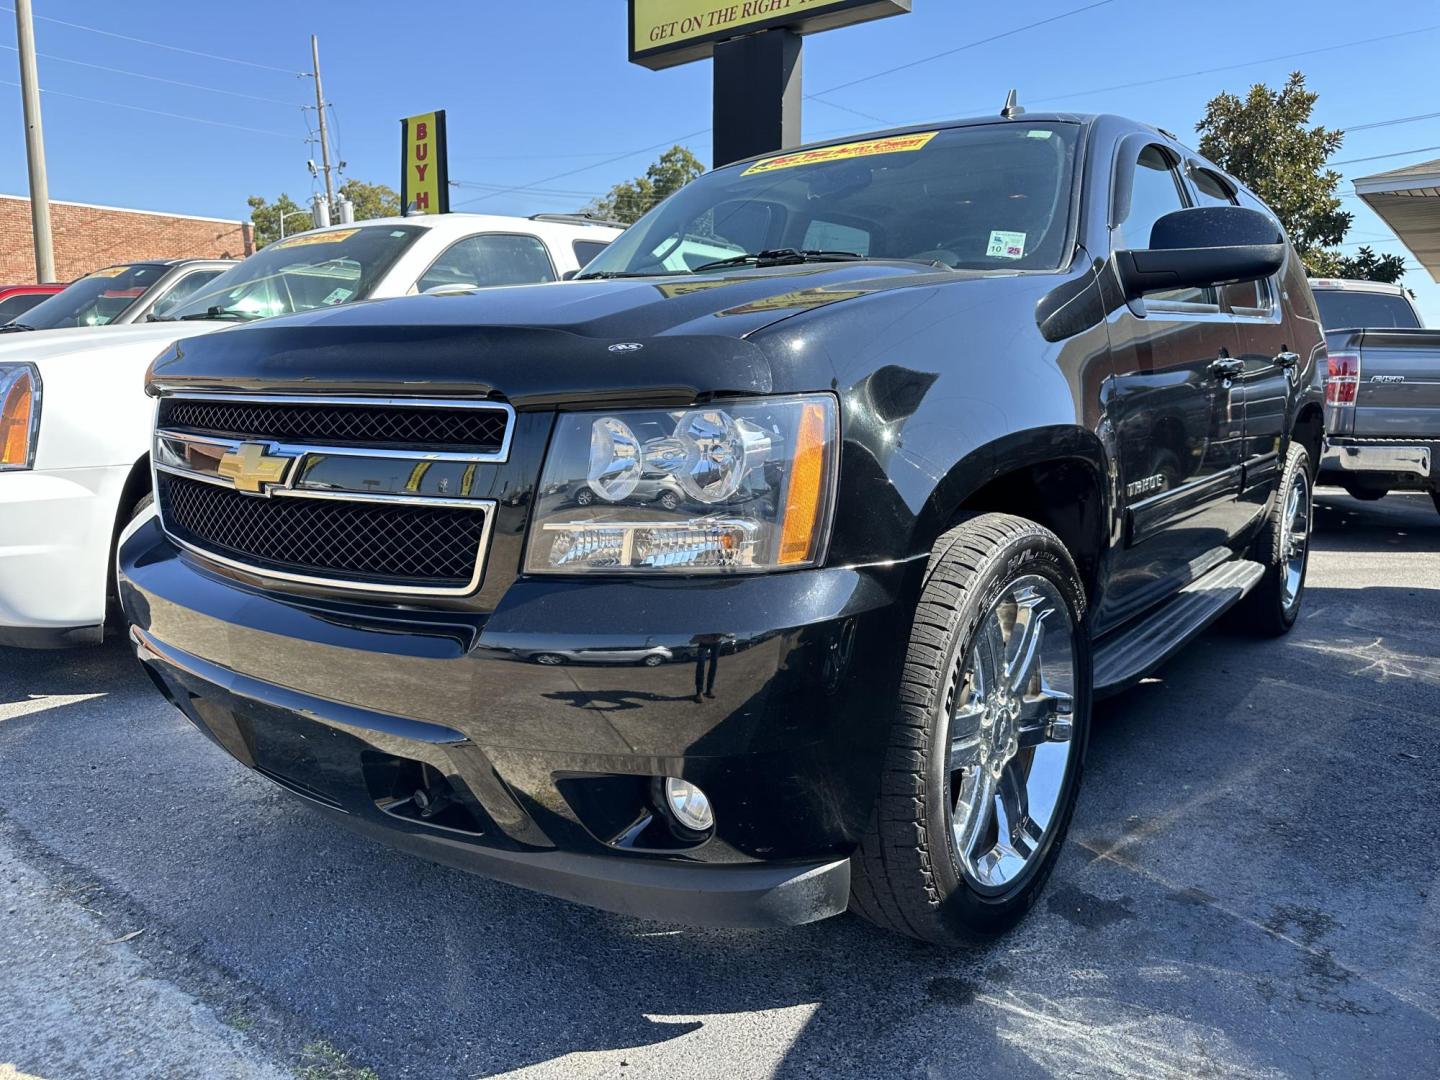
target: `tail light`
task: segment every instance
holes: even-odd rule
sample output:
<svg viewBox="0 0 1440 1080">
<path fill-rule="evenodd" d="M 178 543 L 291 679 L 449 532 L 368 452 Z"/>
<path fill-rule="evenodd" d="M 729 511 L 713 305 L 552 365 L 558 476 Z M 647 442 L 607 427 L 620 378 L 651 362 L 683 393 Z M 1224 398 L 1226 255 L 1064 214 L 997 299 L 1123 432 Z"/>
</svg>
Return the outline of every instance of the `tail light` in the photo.
<svg viewBox="0 0 1440 1080">
<path fill-rule="evenodd" d="M 40 385 L 38 372 L 31 364 L 0 364 L 0 471 L 28 469 L 33 463 L 39 423 Z"/>
<path fill-rule="evenodd" d="M 1328 405 L 1343 407 L 1355 407 L 1360 373 L 1360 358 L 1358 354 L 1345 353 L 1329 354 L 1328 363 L 1328 372 L 1325 389 L 1325 400 Z"/>
</svg>

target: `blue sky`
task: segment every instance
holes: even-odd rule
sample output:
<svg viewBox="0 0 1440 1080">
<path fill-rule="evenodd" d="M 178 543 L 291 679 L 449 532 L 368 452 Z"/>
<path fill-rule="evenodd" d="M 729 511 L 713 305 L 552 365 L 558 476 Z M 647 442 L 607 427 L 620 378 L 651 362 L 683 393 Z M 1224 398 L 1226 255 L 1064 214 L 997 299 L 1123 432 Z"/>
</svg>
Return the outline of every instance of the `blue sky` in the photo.
<svg viewBox="0 0 1440 1080">
<path fill-rule="evenodd" d="M 308 33 L 319 33 L 325 88 L 335 110 L 335 133 L 348 175 L 398 186 L 399 117 L 442 107 L 448 112 L 451 178 L 468 185 L 452 193 L 455 207 L 513 214 L 572 209 L 639 171 L 665 146 L 680 140 L 709 160 L 710 64 L 702 62 L 657 73 L 627 63 L 625 0 L 472 0 L 430 8 L 355 0 L 339 8 L 253 0 L 240 4 L 173 0 L 34 0 L 52 198 L 243 218 L 248 194 L 307 196 L 313 186 L 305 161 L 319 152 L 305 141 L 314 116 L 312 83 L 293 74 L 309 67 Z M 911 15 L 811 37 L 805 51 L 805 117 L 806 138 L 820 138 L 900 123 L 997 110 L 1012 85 L 1026 104 L 1124 113 L 1190 138 L 1207 99 L 1223 89 L 1242 94 L 1256 80 L 1278 85 L 1295 68 L 1320 92 L 1315 121 L 1343 128 L 1436 112 L 1435 58 L 1440 55 L 1440 9 L 1319 0 L 1215 0 L 1200 6 L 1142 0 L 1052 0 L 1010 5 L 938 0 L 915 0 Z M 1339 167 L 1348 178 L 1440 157 L 1440 117 L 1352 131 L 1337 159 L 1395 155 Z M 27 191 L 11 3 L 0 4 L 0 193 Z M 1385 226 L 1354 198 L 1346 199 L 1357 218 L 1349 241 L 1401 253 Z M 1440 326 L 1440 289 L 1418 265 L 1407 276 L 1430 326 Z M 988 44 L 961 47 L 1047 18 L 1052 21 Z M 828 94 L 827 89 L 901 65 L 912 65 Z"/>
</svg>

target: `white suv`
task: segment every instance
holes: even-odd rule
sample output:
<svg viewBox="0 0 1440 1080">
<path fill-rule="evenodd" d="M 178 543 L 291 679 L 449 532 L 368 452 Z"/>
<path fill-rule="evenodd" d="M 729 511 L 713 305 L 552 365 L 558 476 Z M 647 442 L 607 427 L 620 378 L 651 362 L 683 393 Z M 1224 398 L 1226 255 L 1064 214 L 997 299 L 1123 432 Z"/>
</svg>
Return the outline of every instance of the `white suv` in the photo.
<svg viewBox="0 0 1440 1080">
<path fill-rule="evenodd" d="M 457 214 L 378 219 L 301 233 L 272 244 L 207 283 L 159 321 L 129 325 L 12 333 L 0 336 L 0 646 L 48 647 L 99 642 L 103 636 L 114 538 L 150 492 L 149 439 L 153 408 L 143 389 L 144 374 L 151 360 L 170 343 L 266 317 L 337 304 L 427 292 L 447 293 L 480 287 L 554 282 L 571 276 L 621 231 L 577 217 L 543 216 L 533 219 Z"/>
</svg>

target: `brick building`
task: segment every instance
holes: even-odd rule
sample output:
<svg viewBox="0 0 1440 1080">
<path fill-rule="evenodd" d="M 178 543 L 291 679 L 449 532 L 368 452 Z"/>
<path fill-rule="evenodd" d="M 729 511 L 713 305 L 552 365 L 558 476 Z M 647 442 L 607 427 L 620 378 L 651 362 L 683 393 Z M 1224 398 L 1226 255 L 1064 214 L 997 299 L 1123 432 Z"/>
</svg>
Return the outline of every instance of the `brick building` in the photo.
<svg viewBox="0 0 1440 1080">
<path fill-rule="evenodd" d="M 56 273 L 59 281 L 69 281 L 112 263 L 150 259 L 190 257 L 243 257 L 254 252 L 251 224 L 237 220 L 179 215 L 52 200 L 50 206 Z M 33 282 L 35 273 L 29 198 L 0 194 L 0 284 Z"/>
</svg>

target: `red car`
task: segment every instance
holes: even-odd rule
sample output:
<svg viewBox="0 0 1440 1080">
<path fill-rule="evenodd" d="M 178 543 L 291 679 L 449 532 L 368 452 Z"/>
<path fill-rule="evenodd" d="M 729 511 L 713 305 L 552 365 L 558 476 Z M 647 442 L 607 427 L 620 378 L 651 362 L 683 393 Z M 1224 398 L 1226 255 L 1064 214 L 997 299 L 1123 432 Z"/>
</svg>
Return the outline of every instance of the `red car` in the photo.
<svg viewBox="0 0 1440 1080">
<path fill-rule="evenodd" d="M 37 305 L 50 296 L 62 291 L 66 286 L 62 284 L 0 285 L 0 326 L 8 322 Z"/>
</svg>

